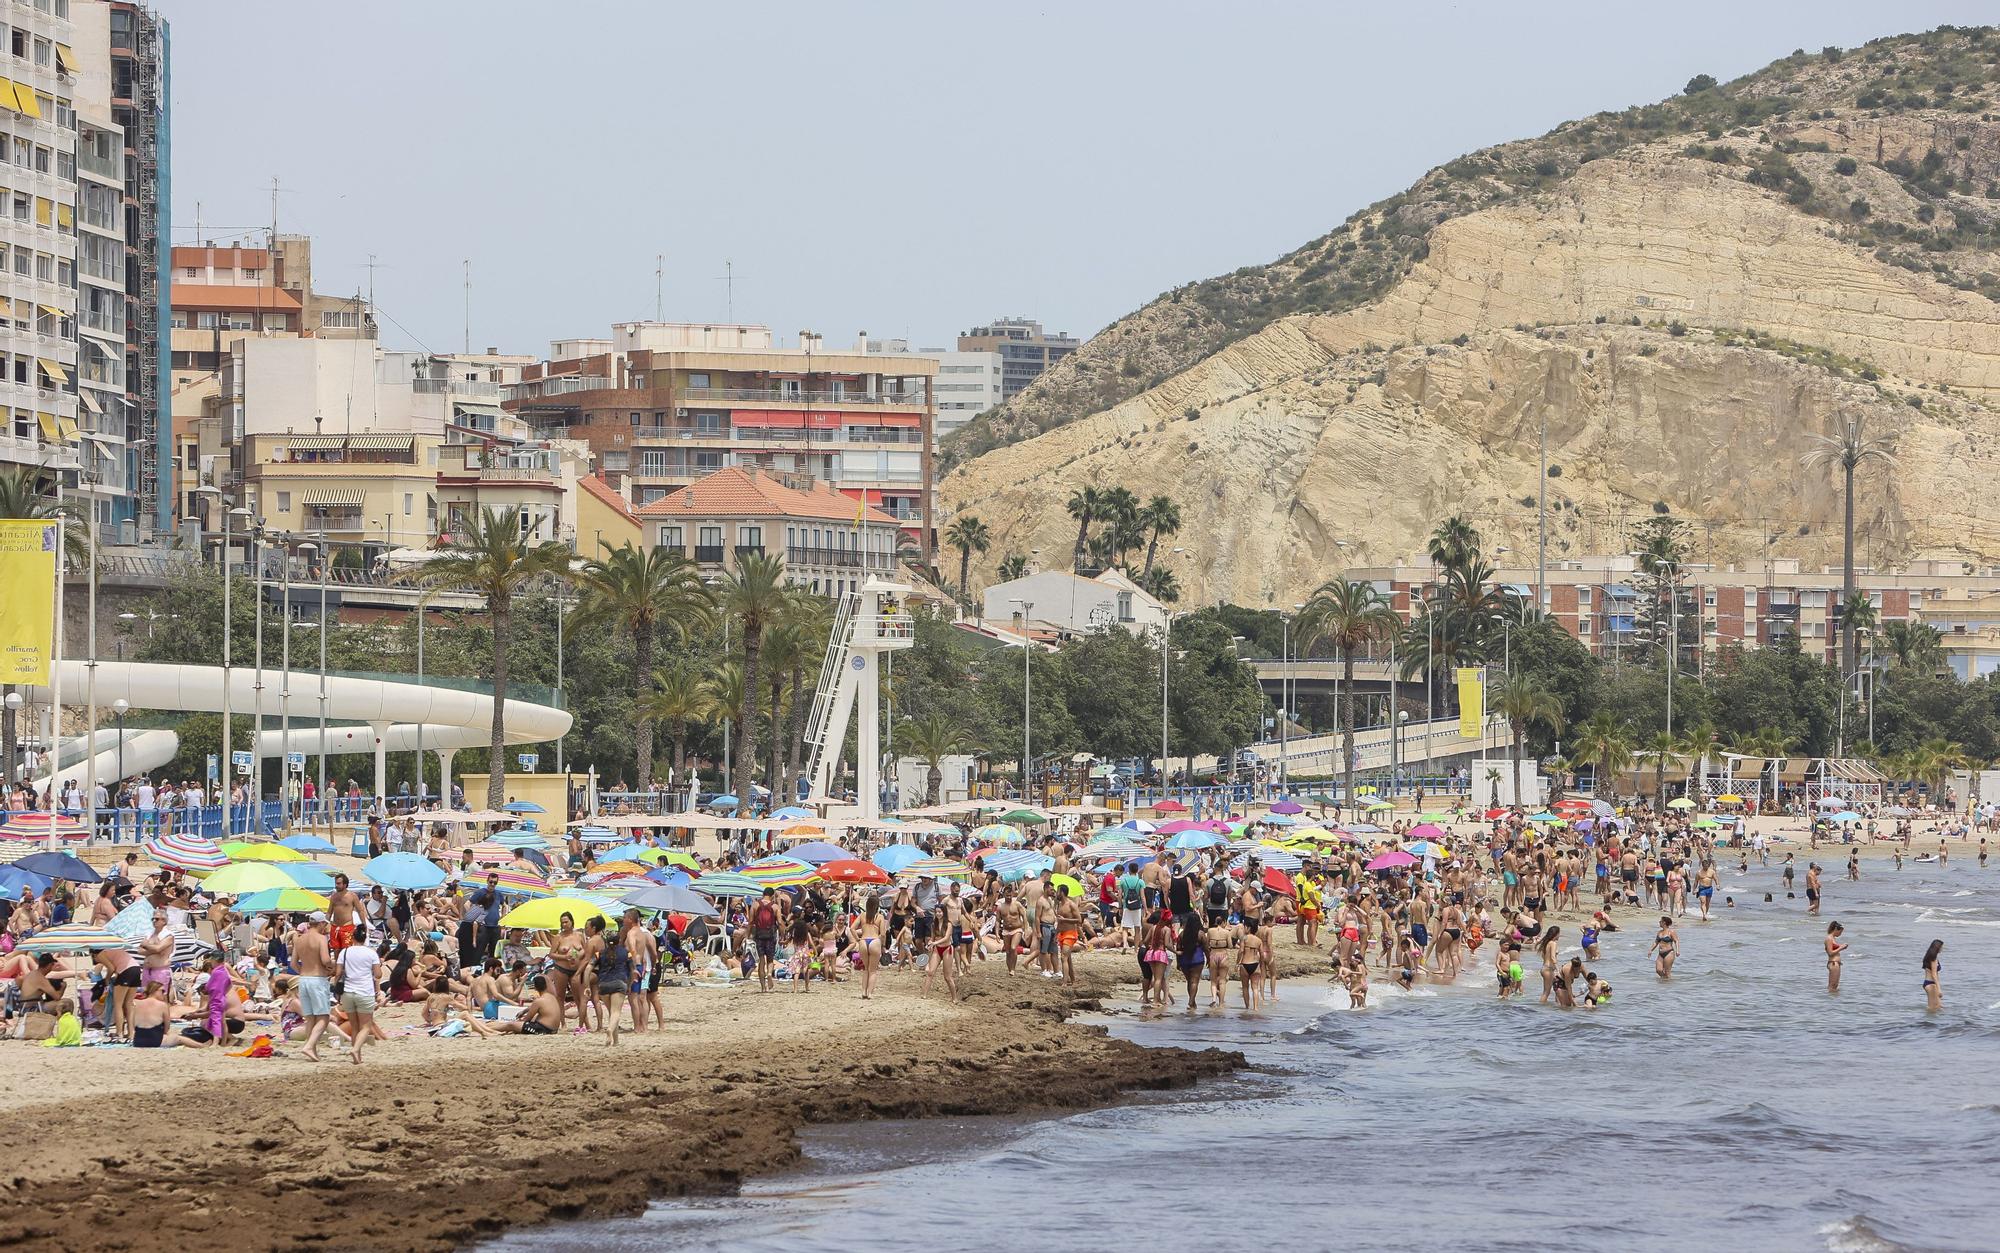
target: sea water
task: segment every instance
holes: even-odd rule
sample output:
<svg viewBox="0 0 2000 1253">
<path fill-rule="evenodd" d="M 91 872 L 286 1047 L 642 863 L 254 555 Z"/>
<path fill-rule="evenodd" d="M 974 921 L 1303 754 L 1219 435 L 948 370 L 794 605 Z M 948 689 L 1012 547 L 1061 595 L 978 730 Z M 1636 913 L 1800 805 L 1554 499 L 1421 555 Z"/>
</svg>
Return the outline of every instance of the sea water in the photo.
<svg viewBox="0 0 2000 1253">
<path fill-rule="evenodd" d="M 808 1131 L 805 1167 L 745 1185 L 741 1196 L 657 1204 L 637 1218 L 516 1232 L 499 1248 L 893 1250 L 1074 1248 L 1081 1242 L 1168 1248 L 1678 1250 L 1702 1244 L 1746 1250 L 2000 1250 L 2000 1203 L 1991 1180 L 2000 1160 L 2000 864 L 1982 872 L 1967 853 L 1943 867 L 1868 861 L 1857 884 L 1839 878 L 1844 857 L 1829 851 L 1822 918 L 1786 897 L 1776 867 L 1725 872 L 1714 923 L 1681 919 L 1681 954 L 1671 981 L 1657 980 L 1646 952 L 1657 916 L 1635 915 L 1588 966 L 1615 985 L 1612 1005 L 1592 1013 L 1542 1006 L 1537 962 L 1524 999 L 1500 1002 L 1486 961 L 1453 986 L 1403 993 L 1374 980 L 1366 1010 L 1349 1011 L 1345 991 L 1313 979 L 1290 980 L 1269 1012 L 1203 1011 L 1106 1015 L 1112 1030 L 1141 1043 L 1241 1049 L 1251 1069 L 1197 1088 L 1056 1119 L 995 1118 L 862 1124 Z M 1919 961 L 1931 938 L 1945 940 L 1946 1009 L 1925 1014 Z M 1836 918 L 1851 944 L 1838 997 L 1827 995 L 1821 938 Z"/>
</svg>

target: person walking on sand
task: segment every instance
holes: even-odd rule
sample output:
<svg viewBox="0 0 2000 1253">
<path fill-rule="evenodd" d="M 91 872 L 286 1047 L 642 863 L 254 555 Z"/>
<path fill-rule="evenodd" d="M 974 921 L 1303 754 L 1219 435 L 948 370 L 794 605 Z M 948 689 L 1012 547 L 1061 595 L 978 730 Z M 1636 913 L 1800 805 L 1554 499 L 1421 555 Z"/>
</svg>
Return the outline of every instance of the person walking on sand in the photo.
<svg viewBox="0 0 2000 1253">
<path fill-rule="evenodd" d="M 599 1015 L 599 1027 L 608 1032 L 608 1047 L 617 1047 L 621 1033 L 624 1004 L 631 987 L 631 961 L 626 932 L 622 929 L 614 935 L 607 935 L 604 918 L 593 917 L 588 924 L 594 953 L 598 992 L 604 999 Z"/>
<path fill-rule="evenodd" d="M 300 1056 L 315 1063 L 320 1059 L 315 1047 L 327 1028 L 332 1006 L 330 981 L 333 959 L 328 942 L 329 918 L 325 911 L 314 911 L 309 917 L 307 925 L 297 936 L 292 946 L 292 957 L 299 974 L 297 993 L 300 1009 L 307 1030 Z"/>
<path fill-rule="evenodd" d="M 1269 959 L 1268 942 L 1260 932 L 1260 924 L 1256 918 L 1246 918 L 1242 925 L 1243 929 L 1237 945 L 1239 971 L 1243 987 L 1243 1006 L 1246 1011 L 1255 1011 L 1262 1003 L 1260 967 Z"/>
<path fill-rule="evenodd" d="M 340 1007 L 348 1019 L 351 1032 L 350 1057 L 354 1065 L 361 1064 L 362 1050 L 375 1031 L 374 1017 L 378 987 L 385 972 L 378 953 L 369 943 L 369 934 L 366 922 L 356 922 L 351 933 L 352 942 L 340 951 L 338 962 L 342 984 Z"/>
<path fill-rule="evenodd" d="M 1830 923 L 1823 943 L 1826 957 L 1828 993 L 1837 994 L 1839 990 L 1842 956 L 1849 946 L 1839 941 L 1844 929 L 1842 924 L 1837 920 Z"/>
<path fill-rule="evenodd" d="M 756 951 L 757 962 L 756 967 L 760 991 L 772 992 L 775 987 L 775 967 L 779 922 L 779 913 L 775 901 L 775 890 L 767 887 L 750 912 L 749 927 Z"/>
<path fill-rule="evenodd" d="M 1934 1013 L 1942 1008 L 1942 992 L 1941 953 L 1945 943 L 1940 939 L 1934 939 L 1928 947 L 1923 958 L 1922 967 L 1924 976 L 1923 985 L 1928 1011 Z"/>
<path fill-rule="evenodd" d="M 1083 916 L 1081 897 L 1072 891 L 1064 890 L 1056 906 L 1057 940 L 1060 956 L 1061 973 L 1065 986 L 1075 986 L 1077 981 L 1074 963 L 1074 952 L 1080 942 Z"/>
<path fill-rule="evenodd" d="M 879 898 L 871 893 L 864 900 L 861 915 L 855 930 L 860 952 L 862 982 L 861 999 L 872 999 L 872 991 L 886 942 L 886 927 L 880 912 Z"/>
</svg>

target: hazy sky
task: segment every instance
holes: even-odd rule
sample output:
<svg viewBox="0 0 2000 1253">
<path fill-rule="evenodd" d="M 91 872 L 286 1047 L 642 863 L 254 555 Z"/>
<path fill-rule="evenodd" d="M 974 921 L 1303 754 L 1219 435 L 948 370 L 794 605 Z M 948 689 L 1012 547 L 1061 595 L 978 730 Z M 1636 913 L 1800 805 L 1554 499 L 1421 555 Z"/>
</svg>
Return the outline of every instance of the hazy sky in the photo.
<svg viewBox="0 0 2000 1253">
<path fill-rule="evenodd" d="M 653 316 L 656 254 L 665 254 L 664 315 L 670 320 L 722 320 L 725 261 L 734 261 L 736 318 L 769 324 L 787 342 L 803 327 L 844 345 L 860 330 L 943 347 L 965 326 L 1015 313 L 1084 335 L 1175 284 L 1274 258 L 1455 155 L 1593 112 L 1659 99 L 1700 71 L 1728 80 L 1794 50 L 1992 17 L 1993 4 L 1931 0 L 1650 4 L 1136 2 L 807 4 L 472 0 L 359 0 L 298 4 L 246 0 L 158 0 L 174 28 L 174 240 L 216 239 L 261 233 L 271 216 L 270 179 L 279 179 L 278 228 L 314 236 L 317 286 L 331 293 L 364 289 L 370 253 L 386 343 L 456 351 L 464 339 L 463 262 L 472 263 L 471 346 L 540 354 L 552 337 L 606 333 L 609 322 Z"/>
</svg>

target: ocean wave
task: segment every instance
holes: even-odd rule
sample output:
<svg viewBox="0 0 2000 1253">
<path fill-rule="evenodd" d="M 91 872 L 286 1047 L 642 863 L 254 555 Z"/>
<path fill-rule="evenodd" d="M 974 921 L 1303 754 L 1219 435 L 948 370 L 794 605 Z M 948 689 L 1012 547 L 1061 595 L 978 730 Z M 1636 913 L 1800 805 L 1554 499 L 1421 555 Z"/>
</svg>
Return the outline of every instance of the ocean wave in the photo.
<svg viewBox="0 0 2000 1253">
<path fill-rule="evenodd" d="M 1911 1253 L 1911 1247 L 1890 1239 L 1873 1226 L 1864 1215 L 1856 1215 L 1824 1224 L 1817 1233 L 1824 1236 L 1829 1253 Z"/>
<path fill-rule="evenodd" d="M 1952 910 L 1948 909 L 1925 909 L 1916 917 L 1915 922 L 1933 925 L 1951 925 L 1989 927 L 2000 927 L 2000 919 L 1981 919 L 1950 916 L 1952 915 L 1976 912 L 1971 909 Z"/>
</svg>

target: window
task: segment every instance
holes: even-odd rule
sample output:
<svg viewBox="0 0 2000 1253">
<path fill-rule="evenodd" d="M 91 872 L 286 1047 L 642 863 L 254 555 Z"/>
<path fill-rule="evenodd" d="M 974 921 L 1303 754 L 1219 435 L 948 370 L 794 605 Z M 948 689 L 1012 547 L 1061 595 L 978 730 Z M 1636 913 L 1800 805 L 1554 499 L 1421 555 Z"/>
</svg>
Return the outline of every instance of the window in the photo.
<svg viewBox="0 0 2000 1253">
<path fill-rule="evenodd" d="M 1716 594 L 1713 591 L 1704 593 L 1703 600 L 1704 607 L 1709 608 L 1714 608 L 1717 604 Z"/>
<path fill-rule="evenodd" d="M 406 517 L 413 515 L 413 493 L 405 493 L 403 500 L 403 511 Z"/>
<path fill-rule="evenodd" d="M 1120 591 L 1117 596 L 1117 619 L 1121 622 L 1133 622 L 1133 601 L 1131 593 Z"/>
<path fill-rule="evenodd" d="M 723 429 L 723 415 L 718 412 L 704 412 L 695 414 L 696 429 L 698 433 L 705 435 L 719 435 Z"/>
<path fill-rule="evenodd" d="M 286 313 L 267 313 L 262 316 L 262 328 L 267 331 L 290 331 L 290 316 Z"/>
<path fill-rule="evenodd" d="M 687 377 L 687 387 L 692 388 L 707 389 L 711 387 L 710 375 L 706 373 L 690 373 Z"/>
<path fill-rule="evenodd" d="M 738 546 L 742 548 L 761 548 L 763 541 L 761 525 L 739 525 L 737 529 L 738 533 Z"/>
<path fill-rule="evenodd" d="M 1581 637 L 1586 637 L 1591 634 L 1592 626 L 1592 618 L 1587 615 L 1579 616 L 1578 623 L 1578 635 Z"/>
<path fill-rule="evenodd" d="M 26 30 L 21 28 L 14 28 L 11 32 L 11 52 L 14 57 L 25 60 L 29 57 L 30 35 Z"/>
<path fill-rule="evenodd" d="M 359 311 L 350 307 L 333 310 L 322 310 L 321 323 L 322 328 L 351 329 L 358 329 L 361 324 Z"/>
<path fill-rule="evenodd" d="M 278 491 L 276 495 L 276 507 L 279 512 L 289 512 L 291 508 L 291 494 L 287 491 Z"/>
<path fill-rule="evenodd" d="M 183 272 L 183 277 L 189 279 L 194 279 L 200 277 L 200 269 L 197 267 L 184 267 Z"/>
<path fill-rule="evenodd" d="M 261 269 L 253 268 L 245 268 L 241 270 L 241 277 L 246 283 L 255 284 L 260 283 L 261 279 Z"/>
<path fill-rule="evenodd" d="M 678 552 L 684 548 L 684 535 L 683 528 L 679 525 L 660 525 L 659 530 L 659 536 L 658 543 L 660 547 Z"/>
<path fill-rule="evenodd" d="M 695 469 L 704 472 L 711 472 L 724 468 L 725 462 L 725 455 L 720 452 L 696 452 L 695 457 Z"/>
</svg>

